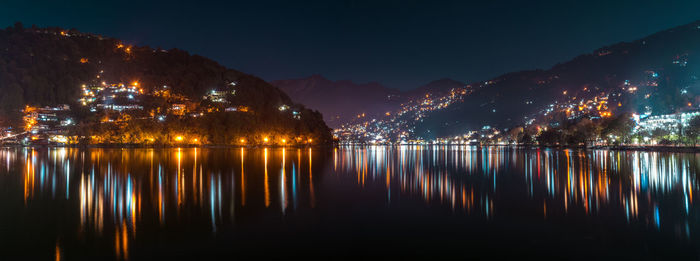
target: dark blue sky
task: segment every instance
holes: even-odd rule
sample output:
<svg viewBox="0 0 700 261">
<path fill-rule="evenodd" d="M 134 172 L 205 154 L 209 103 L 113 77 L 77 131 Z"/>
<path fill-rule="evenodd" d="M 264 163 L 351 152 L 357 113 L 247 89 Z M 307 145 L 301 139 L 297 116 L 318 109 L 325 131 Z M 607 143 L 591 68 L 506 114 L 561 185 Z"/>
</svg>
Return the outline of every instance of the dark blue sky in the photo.
<svg viewBox="0 0 700 261">
<path fill-rule="evenodd" d="M 211 58 L 226 66 L 270 80 L 305 77 L 315 73 L 334 80 L 348 79 L 359 82 L 377 81 L 393 88 L 410 89 L 434 80 L 446 77 L 468 82 L 484 80 L 506 72 L 526 69 L 545 68 L 608 44 L 637 39 L 658 31 L 700 19 L 700 1 L 423 1 L 259 1 L 241 2 L 173 1 L 144 3 L 124 1 L 57 1 L 53 2 L 21 1 L 0 4 L 0 26 L 6 27 L 19 20 L 26 25 L 58 26 L 120 38 L 131 44 L 167 48 L 178 48 Z"/>
</svg>

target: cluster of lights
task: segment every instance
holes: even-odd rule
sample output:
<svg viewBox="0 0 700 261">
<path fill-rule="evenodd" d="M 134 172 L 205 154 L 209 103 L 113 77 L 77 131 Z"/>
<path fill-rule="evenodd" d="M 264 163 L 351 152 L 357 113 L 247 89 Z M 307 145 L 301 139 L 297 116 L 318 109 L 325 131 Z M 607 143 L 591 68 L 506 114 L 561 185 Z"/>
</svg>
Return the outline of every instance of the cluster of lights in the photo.
<svg viewBox="0 0 700 261">
<path fill-rule="evenodd" d="M 144 92 L 139 81 L 134 81 L 129 84 L 108 84 L 105 80 L 93 85 L 82 84 L 80 104 L 89 108 L 91 112 L 97 112 L 99 108 L 120 112 L 119 118 L 102 117 L 99 122 L 103 123 L 122 122 L 129 121 L 135 116 L 124 112 L 128 110 L 142 110 L 143 106 L 136 103 Z M 56 131 L 51 127 L 41 126 L 41 121 L 45 118 L 51 121 L 58 121 L 48 117 L 43 117 L 40 109 L 28 106 L 25 110 L 24 126 L 27 131 L 31 131 L 35 134 L 46 131 Z M 235 89 L 228 89 L 223 91 L 215 90 L 210 91 L 205 98 L 217 102 L 228 102 L 225 96 L 237 94 Z M 173 105 L 167 110 L 172 114 L 174 110 L 180 113 L 173 113 L 179 116 L 197 117 L 203 116 L 206 112 L 186 113 L 187 103 Z M 187 101 L 187 97 L 176 94 L 171 94 L 169 88 L 164 85 L 162 89 L 153 91 L 152 95 L 166 97 L 170 100 Z M 201 141 L 197 138 L 186 137 L 182 135 L 172 136 L 171 141 L 181 144 L 186 143 L 197 144 Z M 162 122 L 166 121 L 166 115 L 159 107 L 157 112 L 154 110 L 149 113 L 152 119 Z M 300 137 L 292 140 L 284 138 L 274 140 L 276 144 L 301 143 L 302 138 Z M 242 112 L 248 112 L 250 107 L 242 106 L 231 107 L 226 109 L 235 108 L 229 111 Z M 127 53 L 131 53 L 131 47 L 123 44 L 118 44 L 116 49 L 122 49 Z M 91 136 L 91 141 L 97 143 L 104 142 L 106 138 Z M 59 121 L 64 126 L 74 124 L 72 118 Z M 300 112 L 289 110 L 292 118 L 300 119 Z M 119 104 L 119 97 L 124 97 L 130 104 Z M 287 105 L 280 105 L 279 111 L 286 111 L 291 107 Z M 274 142 L 268 137 L 264 137 L 263 143 L 270 143 Z M 103 71 L 99 71 L 97 79 L 102 78 Z M 241 138 L 239 142 L 244 145 L 247 139 Z M 155 142 L 155 138 L 149 137 L 146 141 Z M 237 86 L 236 82 L 230 82 L 230 86 Z M 313 139 L 308 139 L 306 143 L 311 144 Z M 84 58 L 83 62 L 88 62 L 87 58 Z M 220 111 L 217 107 L 215 111 Z"/>
<path fill-rule="evenodd" d="M 432 94 L 427 94 L 402 104 L 399 110 L 394 112 L 385 112 L 383 117 L 378 118 L 366 119 L 367 115 L 363 113 L 357 115 L 359 123 L 346 124 L 334 130 L 334 136 L 339 139 L 342 143 L 352 143 L 360 141 L 364 141 L 377 144 L 393 141 L 404 141 L 419 142 L 413 136 L 416 122 L 420 122 L 431 112 L 443 109 L 457 102 L 462 101 L 464 96 L 471 92 L 471 85 L 466 87 L 453 89 L 447 94 L 440 96 Z"/>
</svg>

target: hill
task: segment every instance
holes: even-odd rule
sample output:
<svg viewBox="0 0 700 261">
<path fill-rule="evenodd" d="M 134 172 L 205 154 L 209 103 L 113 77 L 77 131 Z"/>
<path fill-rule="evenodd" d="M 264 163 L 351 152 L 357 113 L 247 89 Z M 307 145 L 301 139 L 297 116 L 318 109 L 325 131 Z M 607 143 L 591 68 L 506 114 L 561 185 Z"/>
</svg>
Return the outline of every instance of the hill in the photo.
<svg viewBox="0 0 700 261">
<path fill-rule="evenodd" d="M 548 70 L 537 70 L 509 73 L 482 83 L 473 83 L 477 88 L 461 102 L 440 110 L 432 112 L 417 126 L 416 132 L 425 137 L 448 136 L 488 126 L 507 128 L 523 124 L 531 120 L 547 123 L 552 123 L 563 118 L 592 117 L 606 116 L 608 112 L 613 115 L 627 113 L 652 114 L 662 114 L 698 108 L 697 95 L 700 89 L 697 79 L 700 71 L 700 21 L 663 31 L 632 42 L 624 42 L 600 48 L 591 53 L 579 56 L 570 61 L 556 65 Z M 587 108 L 592 103 L 605 105 L 592 111 Z M 587 107 L 580 110 L 579 106 Z M 567 110 L 577 108 L 572 112 Z"/>
<path fill-rule="evenodd" d="M 492 79 L 469 84 L 455 92 L 413 99 L 389 116 L 366 120 L 361 123 L 347 125 L 335 132 L 341 136 L 370 139 L 377 137 L 392 140 L 444 138 L 465 135 L 469 132 L 493 127 L 505 129 L 536 124 L 542 126 L 558 126 L 585 119 L 609 118 L 630 113 L 645 115 L 657 115 L 698 109 L 700 104 L 698 74 L 700 70 L 700 21 L 666 30 L 632 42 L 624 42 L 600 48 L 590 53 L 578 56 L 570 61 L 558 64 L 547 70 L 533 70 L 508 73 Z"/>
<path fill-rule="evenodd" d="M 49 106 L 68 103 L 72 108 L 80 108 L 79 100 L 84 85 L 136 82 L 145 94 L 152 94 L 163 88 L 195 105 L 198 111 L 212 112 L 210 122 L 218 122 L 219 126 L 211 125 L 206 128 L 218 128 L 232 137 L 215 143 L 229 143 L 242 136 L 250 137 L 271 134 L 316 137 L 318 141 L 330 141 L 330 130 L 323 121 L 320 113 L 307 109 L 302 105 L 294 103 L 285 93 L 261 79 L 223 66 L 209 59 L 177 49 L 166 50 L 144 46 L 131 46 L 117 39 L 79 32 L 73 29 L 26 27 L 19 23 L 0 31 L 0 116 L 5 125 L 17 125 L 21 111 L 26 106 Z M 226 106 L 244 108 L 251 113 L 233 116 L 225 114 L 222 106 L 202 105 L 203 97 L 213 90 L 230 90 L 236 94 L 227 97 Z M 210 141 L 219 140 L 206 130 L 199 130 L 201 135 L 209 137 Z M 295 111 L 295 117 L 280 110 L 282 105 Z M 170 108 L 143 105 L 159 111 Z M 184 122 L 192 121 L 184 117 L 172 117 Z M 92 124 L 86 118 L 84 124 Z"/>
</svg>

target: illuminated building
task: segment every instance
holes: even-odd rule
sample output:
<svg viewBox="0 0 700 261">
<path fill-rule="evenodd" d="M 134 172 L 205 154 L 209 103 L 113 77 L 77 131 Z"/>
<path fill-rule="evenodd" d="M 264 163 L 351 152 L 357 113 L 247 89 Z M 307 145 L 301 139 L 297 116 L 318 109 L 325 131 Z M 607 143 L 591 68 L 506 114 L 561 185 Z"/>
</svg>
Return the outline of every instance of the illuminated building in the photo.
<svg viewBox="0 0 700 261">
<path fill-rule="evenodd" d="M 186 105 L 184 104 L 172 104 L 170 110 L 173 114 L 181 116 L 185 115 L 185 114 L 187 111 Z"/>
<path fill-rule="evenodd" d="M 97 105 L 90 108 L 116 111 L 137 110 L 143 110 L 142 106 L 138 104 L 143 91 L 137 87 L 139 82 L 135 82 L 128 86 L 121 84 L 113 84 L 109 85 L 105 84 L 101 87 L 94 86 L 88 89 L 83 87 L 83 97 L 81 101 L 83 105 L 90 104 L 97 101 Z"/>
<path fill-rule="evenodd" d="M 635 130 L 635 132 L 653 131 L 655 129 L 663 129 L 668 131 L 674 134 L 683 134 L 678 132 L 688 126 L 689 122 L 694 118 L 700 115 L 700 111 L 690 111 L 686 112 L 661 115 L 649 116 L 642 119 L 638 116 L 634 116 L 637 123 Z M 680 126 L 681 130 L 678 130 Z"/>
<path fill-rule="evenodd" d="M 70 111 L 70 106 L 66 105 L 61 105 L 53 107 L 45 107 L 39 108 L 27 106 L 24 110 L 24 114 L 23 119 L 25 123 L 25 130 L 30 131 L 35 134 L 53 129 L 59 125 L 64 126 L 72 125 L 73 123 L 68 114 Z"/>
<path fill-rule="evenodd" d="M 227 97 L 227 95 L 235 95 L 236 91 L 237 90 L 212 90 L 204 96 L 203 99 L 211 101 L 217 103 L 224 103 L 228 102 Z"/>
</svg>

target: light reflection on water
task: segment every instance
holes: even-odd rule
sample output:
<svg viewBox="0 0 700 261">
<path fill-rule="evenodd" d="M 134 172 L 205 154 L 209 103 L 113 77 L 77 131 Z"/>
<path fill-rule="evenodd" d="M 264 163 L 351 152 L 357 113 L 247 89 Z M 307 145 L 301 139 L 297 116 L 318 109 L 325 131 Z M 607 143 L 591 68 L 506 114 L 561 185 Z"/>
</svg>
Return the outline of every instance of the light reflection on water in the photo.
<svg viewBox="0 0 700 261">
<path fill-rule="evenodd" d="M 5 191 L 0 199 L 6 208 L 21 198 L 22 207 L 16 210 L 29 220 L 44 222 L 37 212 L 66 217 L 52 223 L 57 229 L 41 236 L 53 243 L 47 253 L 58 256 L 102 256 L 109 247 L 112 258 L 129 260 L 135 247 L 140 254 L 152 247 L 151 239 L 160 231 L 182 231 L 199 236 L 235 232 L 235 227 L 280 225 L 271 219 L 282 220 L 297 215 L 312 218 L 304 223 L 314 224 L 327 206 L 337 204 L 338 197 L 353 199 L 364 194 L 373 194 L 372 199 L 385 202 L 384 208 L 391 209 L 416 200 L 424 207 L 413 208 L 414 213 L 435 212 L 434 221 L 438 223 L 443 212 L 436 212 L 435 208 L 450 210 L 448 214 L 487 220 L 536 215 L 543 220 L 573 220 L 580 223 L 581 217 L 599 217 L 606 222 L 622 221 L 632 225 L 640 225 L 652 231 L 666 231 L 689 240 L 695 227 L 695 204 L 692 196 L 697 192 L 698 154 L 592 150 L 513 149 L 504 147 L 428 146 L 371 147 L 340 147 L 329 150 L 304 148 L 224 149 L 95 149 L 87 150 L 63 148 L 49 149 L 0 149 L 0 181 Z M 95 251 L 86 254 L 78 250 L 91 240 L 97 241 Z M 376 206 L 354 199 L 352 204 L 369 207 Z M 6 223 L 17 222 L 5 214 L 0 220 Z M 23 222 L 17 225 L 24 229 L 33 229 Z M 285 226 L 295 229 L 293 223 L 280 222 Z M 81 240 L 62 247 L 75 238 Z M 341 189 L 349 194 L 338 195 Z"/>
<path fill-rule="evenodd" d="M 661 227 L 660 200 L 672 194 L 680 194 L 679 200 L 667 202 L 673 211 L 682 206 L 683 213 L 669 213 L 669 225 L 683 224 L 683 232 L 689 237 L 688 218 L 694 205 L 693 195 L 698 189 L 697 173 L 699 154 L 595 150 L 552 150 L 548 149 L 516 150 L 505 147 L 489 147 L 479 148 L 467 146 L 404 146 L 399 148 L 371 147 L 334 150 L 334 171 L 355 175 L 357 184 L 362 187 L 368 182 L 385 183 L 388 200 L 394 189 L 409 195 L 419 195 L 427 204 L 438 203 L 468 210 L 477 209 L 486 217 L 494 216 L 494 196 L 499 192 L 499 175 L 515 175 L 524 181 L 528 197 L 534 198 L 535 194 L 546 195 L 542 206 L 544 215 L 553 211 L 567 212 L 572 208 L 582 209 L 587 215 L 595 215 L 603 208 L 621 212 L 629 223 L 638 220 L 648 221 L 657 228 Z"/>
<path fill-rule="evenodd" d="M 406 147 L 397 148 L 369 147 L 351 150 L 338 149 L 334 151 L 334 171 L 355 176 L 355 183 L 362 188 L 369 183 L 384 183 L 386 190 L 385 200 L 389 203 L 400 195 L 420 198 L 428 205 L 448 206 L 454 213 L 464 213 L 472 217 L 477 216 L 487 220 L 498 219 L 507 227 L 528 222 L 516 220 L 535 215 L 533 209 L 538 208 L 542 220 L 551 226 L 560 225 L 590 227 L 619 232 L 587 233 L 574 232 L 574 237 L 585 237 L 583 246 L 598 238 L 609 245 L 602 250 L 594 248 L 584 249 L 588 255 L 611 252 L 608 248 L 617 250 L 621 242 L 638 240 L 644 241 L 632 250 L 618 250 L 625 255 L 634 254 L 646 258 L 697 256 L 697 234 L 697 212 L 693 198 L 697 191 L 698 154 L 595 150 L 596 151 L 539 149 L 517 150 L 501 147 L 482 148 L 458 146 Z M 558 239 L 565 243 L 568 237 L 547 237 L 544 245 L 534 246 L 547 252 L 559 247 Z M 526 232 L 525 240 L 537 233 L 549 234 L 556 233 L 533 224 L 535 232 Z M 653 232 L 674 235 L 662 237 Z M 689 248 L 680 250 L 674 248 L 682 245 Z M 614 240 L 604 238 L 615 233 Z M 503 245 L 501 249 L 506 250 L 513 246 Z M 565 256 L 575 251 L 563 251 Z M 562 254 L 553 254 L 559 259 Z"/>
</svg>

